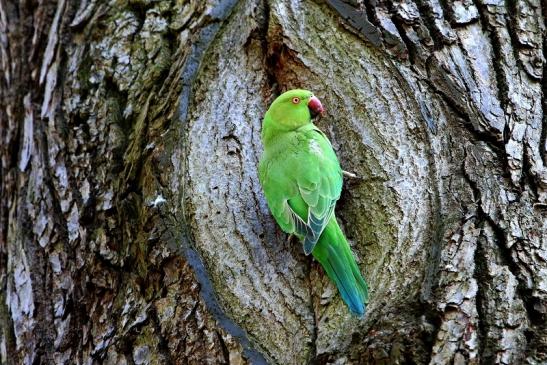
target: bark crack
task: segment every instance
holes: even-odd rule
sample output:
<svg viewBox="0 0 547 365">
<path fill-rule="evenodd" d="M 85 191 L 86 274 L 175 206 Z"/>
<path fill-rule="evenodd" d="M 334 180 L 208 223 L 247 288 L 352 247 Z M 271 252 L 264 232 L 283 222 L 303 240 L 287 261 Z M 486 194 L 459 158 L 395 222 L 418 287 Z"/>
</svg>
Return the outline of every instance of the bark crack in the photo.
<svg viewBox="0 0 547 365">
<path fill-rule="evenodd" d="M 167 339 L 163 335 L 161 329 L 160 320 L 158 316 L 157 310 L 152 305 L 149 310 L 149 318 L 150 318 L 159 342 L 158 349 L 159 347 L 160 352 L 163 356 L 164 364 L 169 365 L 175 364 L 174 359 L 173 359 L 169 350 L 168 343 Z M 221 340 L 222 346 L 224 344 Z M 221 338 L 221 336 L 218 337 Z"/>
<path fill-rule="evenodd" d="M 521 274 L 523 268 L 518 264 L 513 256 L 512 250 L 508 245 L 505 231 L 489 214 L 485 212 L 482 206 L 483 203 L 481 190 L 468 171 L 465 166 L 465 161 L 468 157 L 466 152 L 462 168 L 464 178 L 471 188 L 477 204 L 478 221 L 482 223 L 481 236 L 484 230 L 484 224 L 488 224 L 491 228 L 494 234 L 494 239 L 502 260 L 502 264 L 509 269 L 518 282 L 517 290 L 522 301 L 528 318 L 531 324 L 537 328 L 544 327 L 544 316 L 534 308 L 536 300 L 532 295 L 532 290 L 526 288 L 526 284 Z M 479 333 L 481 337 L 481 350 L 483 354 L 489 355 L 490 346 L 487 338 L 485 337 L 489 331 L 488 324 L 484 322 L 484 318 L 481 314 L 478 319 L 480 329 Z M 481 248 L 479 240 L 478 247 L 479 251 L 475 256 L 477 268 L 476 275 L 481 278 L 485 278 L 485 266 L 484 255 L 480 255 L 485 251 Z M 479 286 L 477 294 L 477 311 L 482 314 L 484 309 L 479 307 L 484 301 L 482 296 L 485 286 L 478 280 Z M 533 332 L 528 332 L 531 334 L 527 338 L 527 342 L 528 350 L 532 350 L 534 337 Z"/>
<path fill-rule="evenodd" d="M 543 60 L 542 88 L 542 104 L 543 118 L 541 127 L 541 131 L 539 143 L 539 152 L 543 162 L 544 166 L 547 166 L 547 33 L 547 1 L 542 1 L 541 9 L 544 21 L 544 32 L 542 48 Z"/>
<path fill-rule="evenodd" d="M 506 113 L 510 104 L 510 101 L 508 96 L 509 90 L 503 71 L 503 64 L 504 54 L 502 54 L 502 44 L 496 29 L 489 20 L 487 15 L 488 7 L 479 0 L 472 0 L 479 13 L 479 18 L 484 32 L 488 34 L 490 39 L 492 54 L 492 62 L 495 74 L 496 74 L 496 82 L 498 93 L 498 98 L 501 103 L 502 107 Z"/>
<path fill-rule="evenodd" d="M 364 36 L 365 40 L 369 42 L 376 47 L 378 47 L 383 43 L 381 32 L 367 19 L 366 15 L 341 0 L 326 0 L 329 5 L 345 20 L 351 25 L 351 28 L 357 30 L 359 35 Z"/>
<path fill-rule="evenodd" d="M 489 328 L 486 322 L 485 301 L 484 295 L 486 283 L 487 269 L 485 259 L 485 254 L 483 245 L 481 241 L 483 239 L 483 227 L 481 227 L 481 234 L 477 240 L 477 246 L 474 259 L 475 263 L 475 267 L 474 278 L 476 279 L 478 287 L 476 295 L 476 304 L 478 316 L 479 358 L 486 363 L 493 363 L 493 351 L 489 348 L 488 333 Z"/>
<path fill-rule="evenodd" d="M 450 43 L 449 39 L 444 35 L 436 24 L 435 14 L 434 14 L 430 3 L 426 0 L 416 0 L 420 14 L 424 24 L 427 28 L 430 35 L 433 40 L 434 44 L 434 50 L 439 50 L 443 48 L 445 44 Z"/>
<path fill-rule="evenodd" d="M 430 76 L 426 81 L 435 93 L 441 97 L 441 98 L 446 104 L 456 115 L 461 121 L 461 125 L 478 140 L 488 143 L 496 154 L 502 161 L 506 160 L 503 143 L 494 136 L 487 132 L 475 128 L 472 121 L 474 117 L 468 113 L 468 111 L 462 109 L 460 105 L 449 95 L 443 90 L 436 86 L 435 83 L 430 80 Z M 435 66 L 431 66 L 436 68 L 436 72 L 444 73 L 444 70 L 440 70 Z M 428 76 L 432 72 L 428 67 Z"/>
<path fill-rule="evenodd" d="M 404 21 L 400 19 L 400 18 L 395 12 L 392 5 L 389 6 L 389 11 L 392 15 L 391 16 L 391 20 L 395 26 L 408 52 L 408 59 L 411 64 L 416 64 L 419 57 L 418 47 L 415 43 L 411 41 L 406 32 L 404 25 Z"/>
</svg>

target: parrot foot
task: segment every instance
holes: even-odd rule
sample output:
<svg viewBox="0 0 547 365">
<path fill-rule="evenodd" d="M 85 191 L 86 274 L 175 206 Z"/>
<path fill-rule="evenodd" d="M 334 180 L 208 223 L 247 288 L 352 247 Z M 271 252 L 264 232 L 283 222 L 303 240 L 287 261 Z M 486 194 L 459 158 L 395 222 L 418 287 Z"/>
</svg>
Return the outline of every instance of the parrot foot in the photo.
<svg viewBox="0 0 547 365">
<path fill-rule="evenodd" d="M 359 176 L 351 172 L 350 172 L 343 170 L 342 171 L 343 175 L 348 178 L 351 179 L 355 179 L 362 180 L 362 177 Z"/>
<path fill-rule="evenodd" d="M 287 239 L 286 243 L 290 245 L 291 244 L 296 240 L 298 239 L 298 236 L 294 234 L 289 234 L 287 238 Z"/>
</svg>

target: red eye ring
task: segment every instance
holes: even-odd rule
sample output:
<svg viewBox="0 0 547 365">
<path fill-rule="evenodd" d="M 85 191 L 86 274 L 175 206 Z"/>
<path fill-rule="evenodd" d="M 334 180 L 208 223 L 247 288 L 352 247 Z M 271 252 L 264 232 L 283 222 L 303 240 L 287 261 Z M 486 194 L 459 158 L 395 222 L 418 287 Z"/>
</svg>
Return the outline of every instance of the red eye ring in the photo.
<svg viewBox="0 0 547 365">
<path fill-rule="evenodd" d="M 292 98 L 292 103 L 294 104 L 298 104 L 300 102 L 300 98 L 296 97 Z"/>
</svg>

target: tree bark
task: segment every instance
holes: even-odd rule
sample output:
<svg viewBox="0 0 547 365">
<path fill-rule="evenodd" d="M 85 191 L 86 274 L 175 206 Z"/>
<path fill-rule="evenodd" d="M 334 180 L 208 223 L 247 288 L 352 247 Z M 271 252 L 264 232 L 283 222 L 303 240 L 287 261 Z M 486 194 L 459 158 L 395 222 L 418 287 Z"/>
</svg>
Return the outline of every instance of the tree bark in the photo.
<svg viewBox="0 0 547 365">
<path fill-rule="evenodd" d="M 545 1 L 443 0 L 310 0 L 106 1 L 0 0 L 0 288 L 0 363 L 5 364 L 244 364 L 249 363 L 416 364 L 547 363 L 547 130 L 546 103 L 547 5 Z M 346 181 L 336 212 L 372 291 L 365 318 L 351 316 L 320 266 L 287 240 L 270 216 L 257 178 L 261 119 L 270 102 L 284 90 L 298 87 L 313 90 L 328 110 L 317 124 L 330 138 L 344 168 L 360 176 Z"/>
</svg>

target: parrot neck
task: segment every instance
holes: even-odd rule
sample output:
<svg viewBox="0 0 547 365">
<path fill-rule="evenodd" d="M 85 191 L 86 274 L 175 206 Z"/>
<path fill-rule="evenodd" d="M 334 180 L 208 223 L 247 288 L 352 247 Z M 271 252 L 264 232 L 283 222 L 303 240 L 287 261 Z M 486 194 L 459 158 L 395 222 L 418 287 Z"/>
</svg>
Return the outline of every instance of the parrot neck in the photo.
<svg viewBox="0 0 547 365">
<path fill-rule="evenodd" d="M 270 118 L 266 116 L 263 121 L 261 136 L 265 149 L 268 149 L 269 146 L 274 144 L 276 140 L 277 140 L 284 135 L 286 135 L 291 132 L 303 131 L 310 129 L 316 129 L 315 125 L 311 121 L 303 125 L 297 126 L 298 127 L 293 126 L 289 127 L 287 125 L 275 122 Z"/>
<path fill-rule="evenodd" d="M 268 118 L 265 118 L 263 122 L 262 130 L 261 135 L 264 146 L 267 149 L 276 138 L 278 136 L 289 131 L 281 127 L 281 128 L 273 122 Z"/>
</svg>

